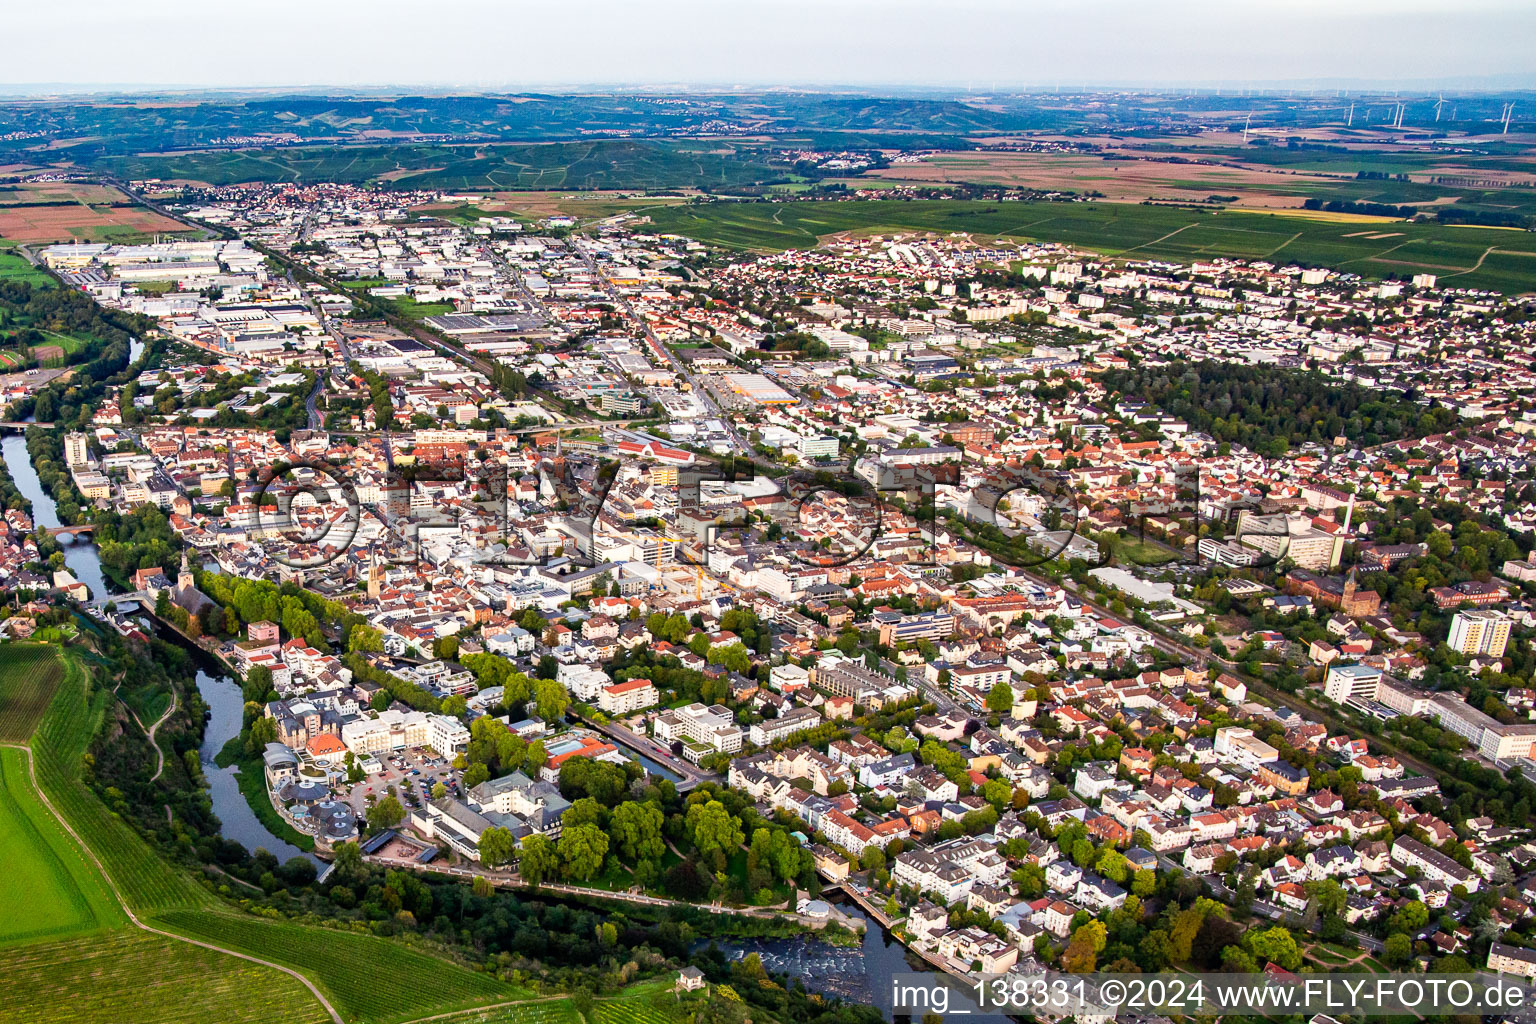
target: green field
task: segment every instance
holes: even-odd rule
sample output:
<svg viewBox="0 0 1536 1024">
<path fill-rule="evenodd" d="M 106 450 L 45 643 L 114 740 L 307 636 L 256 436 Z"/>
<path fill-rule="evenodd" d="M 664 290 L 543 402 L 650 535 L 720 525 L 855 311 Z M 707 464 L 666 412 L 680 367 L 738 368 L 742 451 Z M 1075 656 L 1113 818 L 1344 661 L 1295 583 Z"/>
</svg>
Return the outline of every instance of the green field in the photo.
<svg viewBox="0 0 1536 1024">
<path fill-rule="evenodd" d="M 215 897 L 189 877 L 171 867 L 134 830 L 108 809 L 80 779 L 79 768 L 82 757 L 113 695 L 106 689 L 87 690 L 89 676 L 77 655 L 65 654 L 65 670 L 55 696 L 32 741 L 37 780 L 52 803 L 91 848 L 130 907 L 137 912 L 212 905 Z"/>
<path fill-rule="evenodd" d="M 8 908 L 0 918 L 0 945 L 99 930 L 127 923 L 99 873 L 39 800 L 28 776 L 26 754 L 17 748 L 0 749 L 0 861 L 6 868 L 0 875 L 0 905 Z"/>
<path fill-rule="evenodd" d="M 672 1024 L 683 1019 L 685 1010 L 673 990 L 674 976 L 666 976 L 655 981 L 637 984 L 611 998 L 598 1000 L 590 1017 L 593 1024 Z"/>
<path fill-rule="evenodd" d="M 34 266 L 21 256 L 13 252 L 0 248 L 0 283 L 11 281 L 26 281 L 32 283 L 34 287 L 51 286 L 55 280 L 44 271 Z"/>
<path fill-rule="evenodd" d="M 786 173 L 787 167 L 768 165 L 760 156 L 714 142 L 661 142 L 620 140 L 522 144 L 442 145 L 369 145 L 106 157 L 96 165 L 122 178 L 188 179 L 218 185 L 252 181 L 289 182 L 384 183 L 403 188 L 455 189 L 661 189 L 687 186 L 718 187 L 755 182 Z"/>
<path fill-rule="evenodd" d="M 235 914 L 177 910 L 159 916 L 156 922 L 168 930 L 268 959 L 301 970 L 322 989 L 346 1018 L 372 1022 L 392 1022 L 489 1003 L 532 997 L 530 993 L 422 951 L 369 934 L 309 926 Z"/>
<path fill-rule="evenodd" d="M 5 972 L 0 977 L 0 1024 L 34 1024 L 41 1021 L 65 1021 L 95 1024 L 316 1024 L 331 1020 L 299 981 L 277 971 L 217 952 L 135 930 L 122 930 L 101 935 L 7 950 Z"/>
<path fill-rule="evenodd" d="M 57 649 L 50 646 L 37 644 L 7 644 L 0 647 L 0 742 L 23 743 L 30 739 L 52 700 L 64 673 Z"/>
<path fill-rule="evenodd" d="M 654 228 L 730 247 L 767 251 L 814 247 L 822 237 L 842 232 L 920 231 L 1069 244 L 1115 257 L 1189 262 L 1221 256 L 1330 267 L 1371 277 L 1433 273 L 1444 286 L 1490 289 L 1513 293 L 1536 289 L 1536 232 L 1422 223 L 1309 219 L 1287 215 L 1108 203 L 853 200 L 770 203 L 719 202 L 651 210 Z"/>
</svg>

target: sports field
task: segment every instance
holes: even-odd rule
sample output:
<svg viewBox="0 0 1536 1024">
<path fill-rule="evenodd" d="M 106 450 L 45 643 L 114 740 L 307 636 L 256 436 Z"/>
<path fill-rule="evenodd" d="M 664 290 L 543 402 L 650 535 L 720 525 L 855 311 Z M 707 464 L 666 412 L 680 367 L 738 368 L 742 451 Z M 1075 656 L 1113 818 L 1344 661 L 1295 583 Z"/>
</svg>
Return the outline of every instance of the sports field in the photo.
<svg viewBox="0 0 1536 1024">
<path fill-rule="evenodd" d="M 1020 202 L 952 200 L 855 200 L 769 203 L 718 202 L 648 211 L 656 229 L 736 248 L 764 251 L 812 247 L 834 235 L 885 233 L 896 231 L 966 234 L 983 241 L 998 238 L 1063 243 L 1115 257 L 1189 262 L 1222 256 L 1336 268 L 1375 278 L 1432 273 L 1445 285 L 1517 293 L 1536 289 L 1536 232 L 1353 218 L 1325 220 L 1264 213 L 1091 202 Z"/>
</svg>

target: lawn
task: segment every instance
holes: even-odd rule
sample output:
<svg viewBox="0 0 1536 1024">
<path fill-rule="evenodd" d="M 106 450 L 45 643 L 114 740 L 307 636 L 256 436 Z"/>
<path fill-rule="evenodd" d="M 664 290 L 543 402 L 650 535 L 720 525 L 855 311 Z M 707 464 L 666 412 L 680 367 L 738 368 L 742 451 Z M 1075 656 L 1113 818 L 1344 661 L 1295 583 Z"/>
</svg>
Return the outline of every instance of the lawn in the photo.
<svg viewBox="0 0 1536 1024">
<path fill-rule="evenodd" d="M 0 742 L 23 743 L 30 738 L 47 710 L 63 674 L 63 666 L 57 649 L 51 646 L 36 644 L 7 644 L 0 647 Z"/>
<path fill-rule="evenodd" d="M 917 231 L 1063 243 L 1113 256 L 1190 262 L 1222 256 L 1333 267 L 1371 277 L 1433 272 L 1443 285 L 1517 292 L 1536 289 L 1536 233 L 1399 221 L 1325 221 L 1279 214 L 1096 202 L 998 202 L 947 200 L 910 201 L 859 200 L 770 203 L 720 202 L 649 210 L 655 229 L 732 247 L 767 251 L 814 247 L 824 237 L 844 232 Z"/>
<path fill-rule="evenodd" d="M 42 1020 L 101 1024 L 328 1024 L 330 1018 L 299 981 L 285 974 L 231 956 L 135 930 L 122 931 L 7 950 L 6 971 L 0 974 L 0 1024 L 33 1024 Z"/>
<path fill-rule="evenodd" d="M 259 956 L 301 971 L 322 989 L 346 1018 L 383 1024 L 490 1003 L 532 997 L 532 993 L 475 972 L 427 952 L 368 934 L 271 920 L 240 914 L 199 911 L 174 911 L 159 916 L 155 922 L 167 930 Z"/>
<path fill-rule="evenodd" d="M 21 256 L 13 252 L 0 249 L 0 282 L 15 281 L 28 281 L 35 287 L 51 287 L 55 280 L 43 270 L 32 265 Z"/>
<path fill-rule="evenodd" d="M 8 909 L 0 918 L 0 945 L 98 930 L 126 923 L 126 919 L 98 872 L 39 799 L 28 774 L 26 752 L 13 748 L 0 749 L 0 861 L 6 868 L 0 875 L 0 905 Z"/>
</svg>

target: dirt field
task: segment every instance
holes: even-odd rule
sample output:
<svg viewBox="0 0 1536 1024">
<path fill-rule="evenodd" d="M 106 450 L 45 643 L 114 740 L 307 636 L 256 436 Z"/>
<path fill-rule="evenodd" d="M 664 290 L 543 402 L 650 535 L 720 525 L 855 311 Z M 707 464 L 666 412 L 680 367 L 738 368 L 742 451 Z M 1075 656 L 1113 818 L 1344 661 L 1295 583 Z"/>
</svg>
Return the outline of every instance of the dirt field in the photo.
<svg viewBox="0 0 1536 1024">
<path fill-rule="evenodd" d="M 0 185 L 0 206 L 66 202 L 102 205 L 129 201 L 123 193 L 110 186 L 80 182 L 48 181 L 34 182 Z"/>
<path fill-rule="evenodd" d="M 22 243 L 44 243 L 75 240 L 94 242 L 127 242 L 158 233 L 186 232 L 185 226 L 131 202 L 124 194 L 108 186 L 80 183 L 46 182 L 24 184 L 14 189 L 0 189 L 0 238 Z M 37 205 L 44 203 L 69 205 Z"/>
</svg>

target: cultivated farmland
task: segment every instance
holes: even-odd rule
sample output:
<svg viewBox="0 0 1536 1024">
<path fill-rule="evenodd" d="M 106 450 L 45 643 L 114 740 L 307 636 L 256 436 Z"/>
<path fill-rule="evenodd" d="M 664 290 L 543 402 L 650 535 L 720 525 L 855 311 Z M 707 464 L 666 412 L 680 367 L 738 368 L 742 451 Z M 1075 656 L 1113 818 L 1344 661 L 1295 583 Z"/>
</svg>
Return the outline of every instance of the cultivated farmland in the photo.
<svg viewBox="0 0 1536 1024">
<path fill-rule="evenodd" d="M 43 185 L 23 184 L 0 191 L 0 238 L 19 243 L 47 243 L 72 240 L 95 242 L 132 242 L 153 234 L 186 232 L 186 227 L 130 200 L 125 194 L 110 186 L 75 183 L 47 183 Z"/>
<path fill-rule="evenodd" d="M 138 911 L 210 905 L 214 898 L 204 889 L 158 856 L 148 843 L 103 804 L 80 780 L 78 765 L 111 696 L 107 689 L 88 690 L 89 676 L 76 655 L 65 655 L 65 671 L 55 696 L 31 743 L 39 784 L 53 804 L 92 849 L 132 909 Z"/>
<path fill-rule="evenodd" d="M 1432 272 L 1444 286 L 1491 289 L 1514 293 L 1536 289 L 1536 232 L 1354 219 L 1336 221 L 1272 214 L 1109 203 L 861 200 L 769 203 L 722 202 L 649 211 L 655 228 L 733 247 L 768 251 L 811 247 L 839 233 L 926 232 L 1063 243 L 1117 257 L 1189 262 L 1221 256 L 1330 267 L 1371 277 Z"/>
<path fill-rule="evenodd" d="M 0 975 L 0 1024 L 34 1024 L 39 1021 L 76 1022 L 101 1024 L 317 1024 L 330 1019 L 301 983 L 285 974 L 217 952 L 132 929 L 82 939 L 45 943 L 7 951 L 5 972 Z"/>
<path fill-rule="evenodd" d="M 23 743 L 30 738 L 47 709 L 63 674 L 63 666 L 57 649 L 46 645 L 9 644 L 0 647 L 0 742 Z"/>
<path fill-rule="evenodd" d="M 95 868 L 39 800 L 28 773 L 26 751 L 9 747 L 0 750 L 0 861 L 6 868 L 0 875 L 0 905 L 7 909 L 0 916 L 0 945 L 90 931 L 126 923 L 126 919 Z"/>
<path fill-rule="evenodd" d="M 252 916 L 195 911 L 177 911 L 160 915 L 155 922 L 168 930 L 268 959 L 302 971 L 324 991 L 346 1018 L 381 1024 L 488 1003 L 530 997 L 530 993 L 435 956 L 368 934 L 268 920 Z"/>
</svg>

